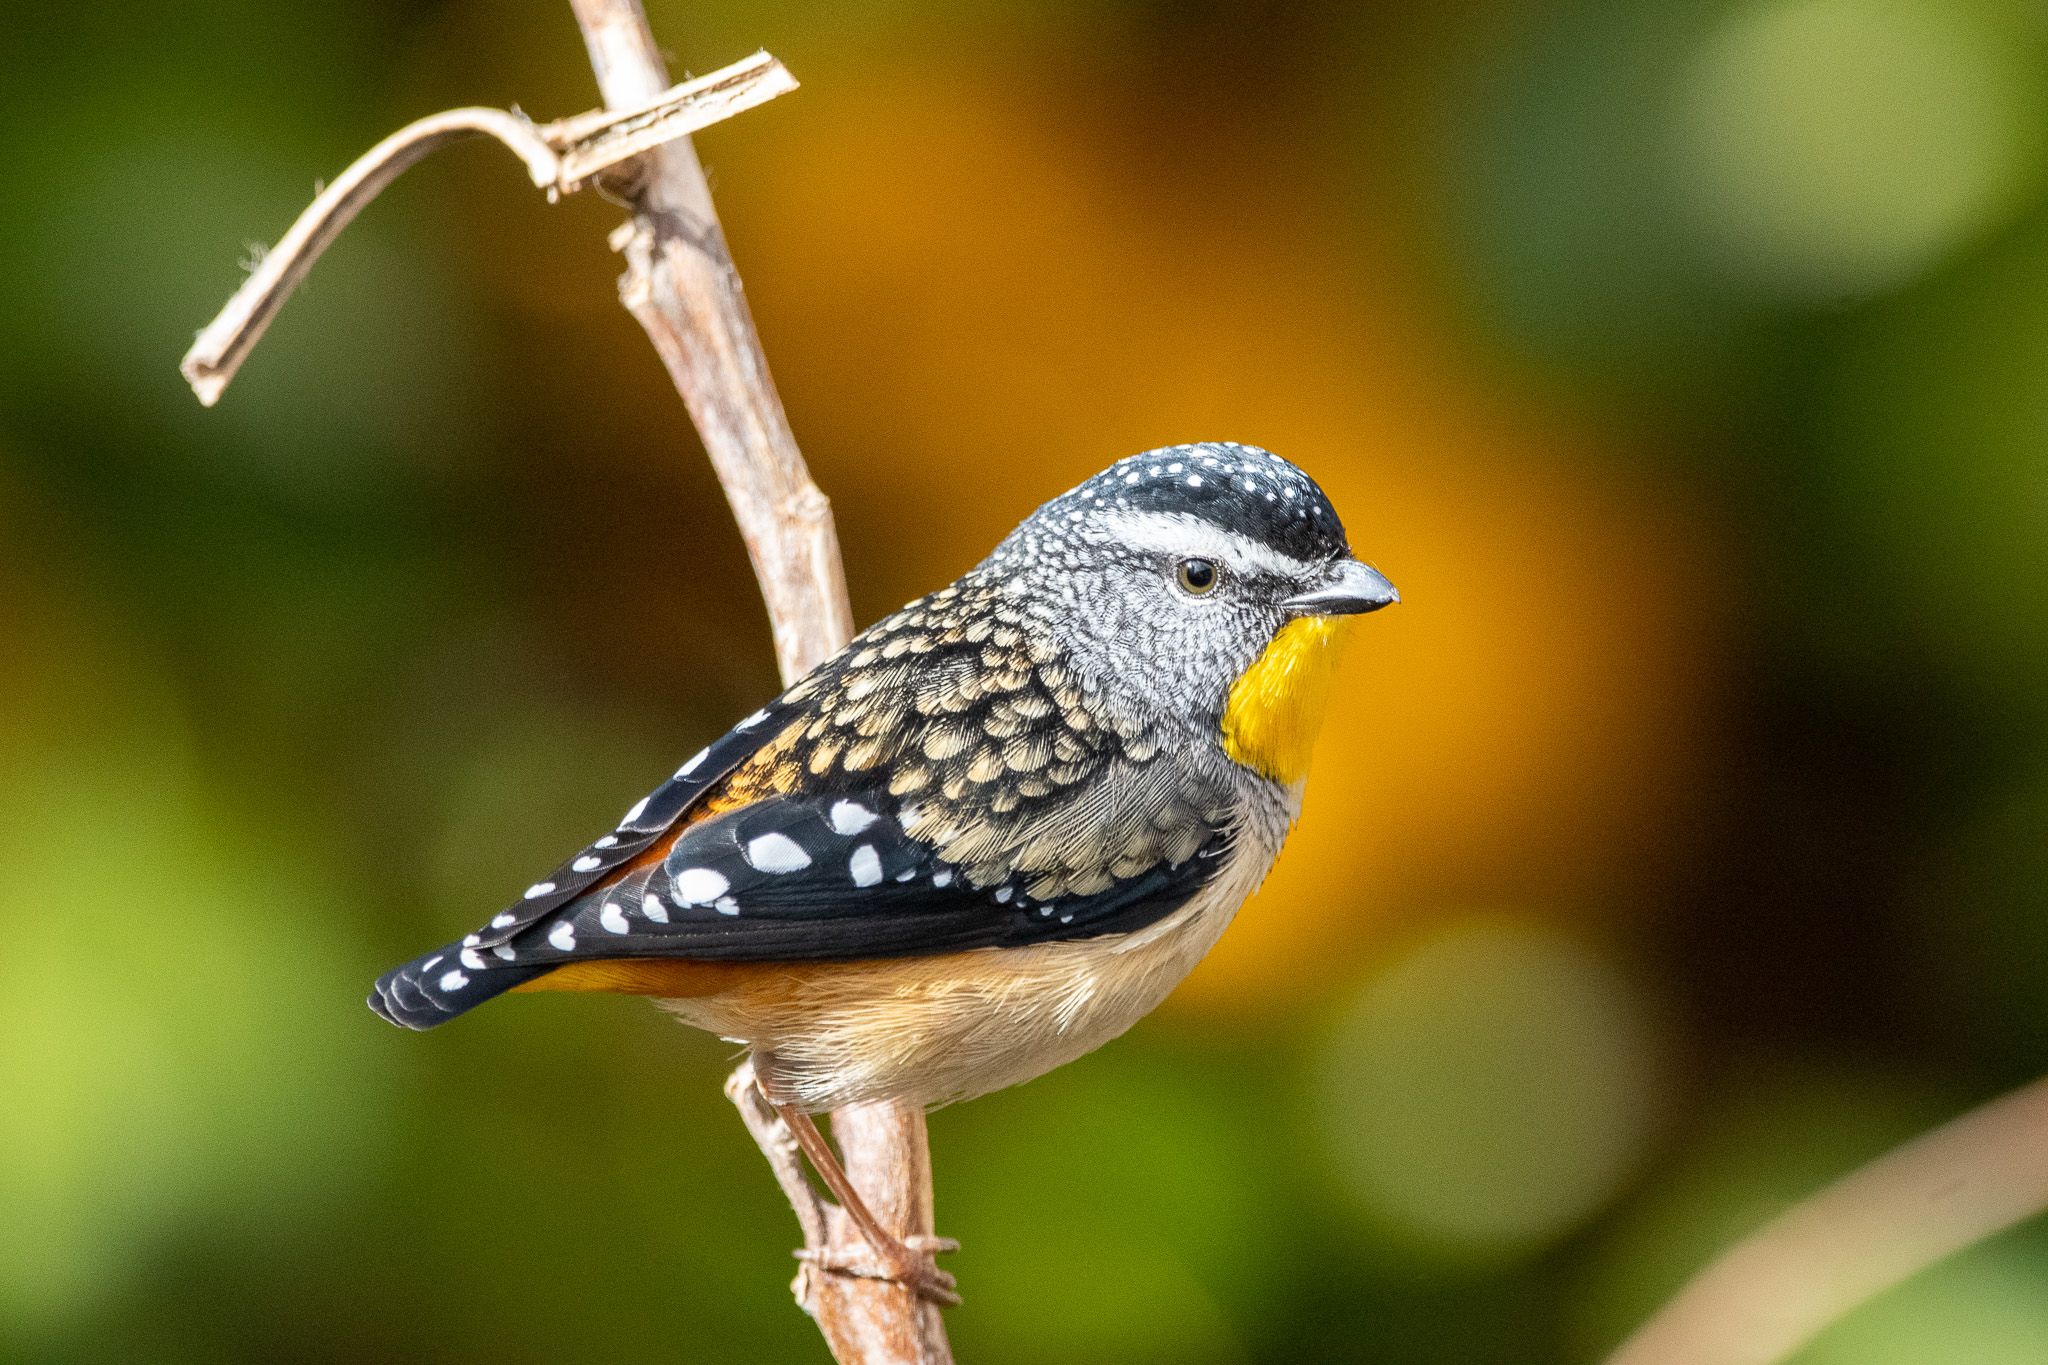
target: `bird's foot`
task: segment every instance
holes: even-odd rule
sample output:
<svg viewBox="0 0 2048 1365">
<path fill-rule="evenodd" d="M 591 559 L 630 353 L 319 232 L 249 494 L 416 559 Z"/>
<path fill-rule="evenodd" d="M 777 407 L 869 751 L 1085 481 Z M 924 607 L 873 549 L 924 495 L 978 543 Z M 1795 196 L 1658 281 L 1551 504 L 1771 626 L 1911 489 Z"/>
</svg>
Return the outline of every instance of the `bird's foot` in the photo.
<svg viewBox="0 0 2048 1365">
<path fill-rule="evenodd" d="M 882 1280 L 903 1285 L 921 1297 L 946 1308 L 959 1305 L 961 1301 L 955 1277 L 936 1266 L 934 1255 L 957 1251 L 960 1245 L 955 1239 L 919 1234 L 857 1249 L 836 1248 L 800 1249 L 794 1253 L 797 1258 L 825 1272 Z"/>
</svg>

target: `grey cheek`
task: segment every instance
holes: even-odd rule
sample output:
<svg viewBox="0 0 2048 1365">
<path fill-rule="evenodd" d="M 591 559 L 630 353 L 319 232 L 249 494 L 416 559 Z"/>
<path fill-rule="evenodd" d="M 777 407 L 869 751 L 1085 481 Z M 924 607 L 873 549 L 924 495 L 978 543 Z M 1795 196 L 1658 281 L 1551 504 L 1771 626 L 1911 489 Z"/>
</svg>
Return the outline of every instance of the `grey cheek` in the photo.
<svg viewBox="0 0 2048 1365">
<path fill-rule="evenodd" d="M 1118 593 L 1109 611 L 1104 613 L 1104 623 L 1112 640 L 1128 643 L 1157 630 L 1157 611 L 1161 605 L 1147 600 L 1147 593 Z"/>
<path fill-rule="evenodd" d="M 1145 590 L 1147 585 L 1132 574 L 1088 583 L 1077 595 L 1074 604 L 1077 624 L 1090 635 L 1114 645 L 1128 647 L 1136 634 L 1153 628 L 1148 624 L 1157 614 L 1158 607 Z"/>
</svg>

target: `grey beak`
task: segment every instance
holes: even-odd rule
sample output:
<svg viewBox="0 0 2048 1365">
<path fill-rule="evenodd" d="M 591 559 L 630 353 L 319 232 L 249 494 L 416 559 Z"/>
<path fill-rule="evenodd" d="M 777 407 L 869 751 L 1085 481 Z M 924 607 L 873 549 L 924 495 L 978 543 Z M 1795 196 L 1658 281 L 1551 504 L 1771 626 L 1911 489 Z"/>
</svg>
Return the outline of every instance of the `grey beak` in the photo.
<svg viewBox="0 0 2048 1365">
<path fill-rule="evenodd" d="M 1283 601 L 1282 608 L 1297 615 L 1344 615 L 1371 612 L 1400 601 L 1400 595 L 1391 582 L 1376 570 L 1355 560 L 1346 559 L 1330 564 L 1324 585 Z"/>
</svg>

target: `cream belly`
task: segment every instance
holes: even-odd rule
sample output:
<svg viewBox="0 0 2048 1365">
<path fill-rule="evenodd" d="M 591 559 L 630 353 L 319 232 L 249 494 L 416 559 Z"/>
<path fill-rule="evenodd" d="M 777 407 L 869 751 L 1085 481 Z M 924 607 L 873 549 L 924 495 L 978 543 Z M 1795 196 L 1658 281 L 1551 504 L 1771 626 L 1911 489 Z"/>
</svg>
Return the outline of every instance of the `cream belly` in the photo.
<svg viewBox="0 0 2048 1365">
<path fill-rule="evenodd" d="M 1159 922 L 1133 933 L 1016 948 L 980 949 L 938 956 L 756 969 L 717 994 L 659 1001 L 685 1021 L 752 1047 L 757 1073 L 772 1099 L 814 1112 L 866 1100 L 897 1099 L 929 1107 L 967 1099 L 1031 1079 L 1109 1042 L 1155 1008 L 1204 956 L 1269 870 L 1300 801 L 1299 786 L 1261 791 L 1249 802 L 1228 862 L 1190 902 Z"/>
</svg>

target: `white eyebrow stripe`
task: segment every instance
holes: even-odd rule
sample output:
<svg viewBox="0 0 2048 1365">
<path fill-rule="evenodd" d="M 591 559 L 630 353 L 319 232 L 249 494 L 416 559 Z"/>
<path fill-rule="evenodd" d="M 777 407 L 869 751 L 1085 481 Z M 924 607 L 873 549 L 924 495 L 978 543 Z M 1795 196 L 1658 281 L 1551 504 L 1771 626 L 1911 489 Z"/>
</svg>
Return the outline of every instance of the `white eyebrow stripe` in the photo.
<svg viewBox="0 0 2048 1365">
<path fill-rule="evenodd" d="M 1136 550 L 1152 552 L 1175 558 L 1202 557 L 1217 560 L 1228 567 L 1296 579 L 1313 572 L 1319 565 L 1295 558 L 1271 546 L 1197 517 L 1179 513 L 1114 510 L 1101 517 L 1098 524 L 1106 537 Z"/>
</svg>

